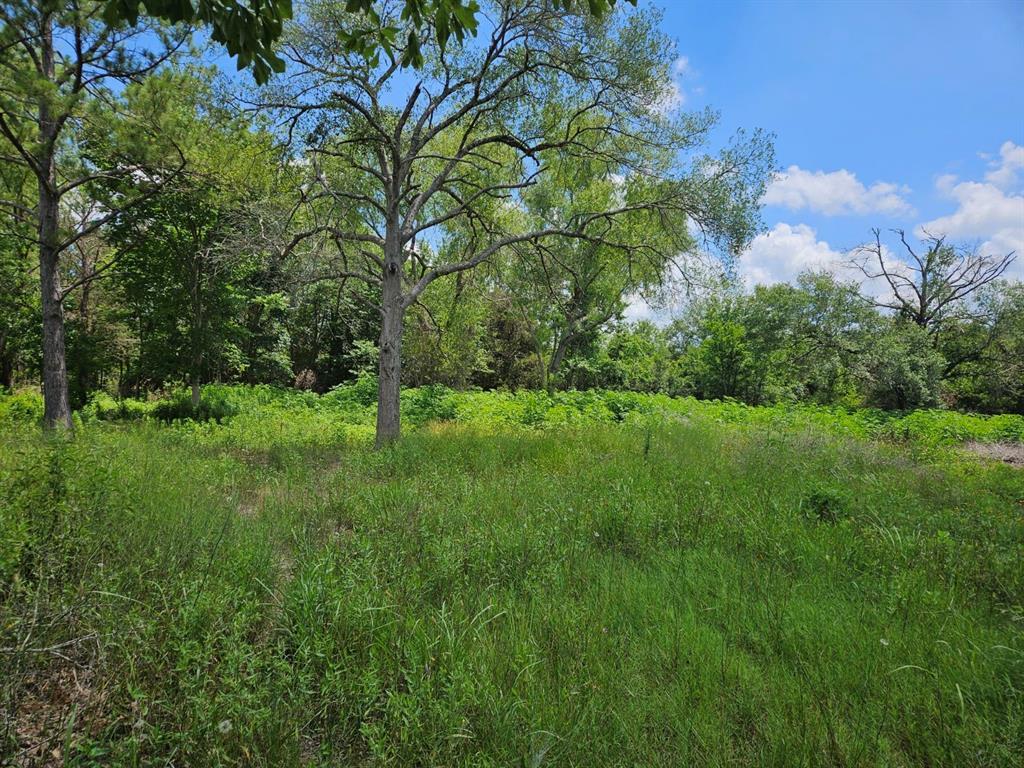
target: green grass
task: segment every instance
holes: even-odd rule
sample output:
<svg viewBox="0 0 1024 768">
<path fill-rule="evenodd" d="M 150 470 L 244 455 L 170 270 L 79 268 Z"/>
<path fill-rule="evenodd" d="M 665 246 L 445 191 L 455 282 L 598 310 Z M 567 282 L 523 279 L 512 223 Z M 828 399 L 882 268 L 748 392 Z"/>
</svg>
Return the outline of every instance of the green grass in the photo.
<svg viewBox="0 0 1024 768">
<path fill-rule="evenodd" d="M 1019 765 L 1024 751 L 1024 472 L 969 458 L 946 446 L 967 431 L 1005 438 L 1015 422 L 958 416 L 876 415 L 796 408 L 765 409 L 615 393 L 505 395 L 422 390 L 406 394 L 409 435 L 390 450 L 371 451 L 372 408 L 354 387 L 321 398 L 266 389 L 223 389 L 234 413 L 220 424 L 83 414 L 74 440 L 43 439 L 29 419 L 8 418 L 0 428 L 0 683 L 4 697 L 0 762 L 44 741 L 70 765 L 423 766 Z"/>
</svg>

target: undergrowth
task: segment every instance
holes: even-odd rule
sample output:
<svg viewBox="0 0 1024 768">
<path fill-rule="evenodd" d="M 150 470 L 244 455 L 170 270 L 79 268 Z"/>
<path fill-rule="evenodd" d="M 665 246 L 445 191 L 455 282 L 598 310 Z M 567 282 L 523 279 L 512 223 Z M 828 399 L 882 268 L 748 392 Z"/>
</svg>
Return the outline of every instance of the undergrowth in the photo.
<svg viewBox="0 0 1024 768">
<path fill-rule="evenodd" d="M 372 451 L 372 405 L 360 391 L 345 387 L 323 396 L 262 388 L 211 388 L 203 395 L 232 409 L 222 420 L 158 419 L 155 405 L 92 403 L 71 438 L 41 436 L 29 416 L 5 417 L 0 428 L 0 763 L 84 766 L 251 766 L 938 765 L 1015 766 L 1024 755 L 1024 472 L 937 449 L 968 432 L 1008 438 L 1015 423 L 942 413 L 895 416 L 781 407 L 769 409 L 618 393 L 456 393 L 436 387 L 405 393 L 406 438 L 386 451 Z"/>
<path fill-rule="evenodd" d="M 1024 442 L 1024 414 L 981 415 L 938 409 L 899 412 L 790 403 L 752 407 L 736 401 L 707 401 L 656 394 L 598 390 L 553 392 L 535 391 L 455 391 L 439 384 L 402 391 L 402 418 L 406 427 L 416 428 L 428 422 L 453 421 L 485 427 L 524 427 L 538 429 L 596 423 L 616 423 L 640 417 L 674 420 L 693 418 L 760 429 L 812 429 L 855 438 L 909 442 L 924 447 L 948 446 L 971 440 L 982 442 Z M 247 422 L 284 415 L 289 419 L 322 419 L 350 426 L 349 433 L 363 435 L 375 424 L 376 380 L 369 376 L 335 388 L 324 395 L 269 386 L 207 385 L 197 406 L 192 405 L 188 392 L 180 389 L 148 400 L 116 399 L 104 392 L 96 392 L 76 417 L 80 422 L 158 420 L 169 423 L 227 421 L 240 416 Z M 42 399 L 36 392 L 0 395 L 0 425 L 11 422 L 38 422 L 42 416 Z"/>
</svg>

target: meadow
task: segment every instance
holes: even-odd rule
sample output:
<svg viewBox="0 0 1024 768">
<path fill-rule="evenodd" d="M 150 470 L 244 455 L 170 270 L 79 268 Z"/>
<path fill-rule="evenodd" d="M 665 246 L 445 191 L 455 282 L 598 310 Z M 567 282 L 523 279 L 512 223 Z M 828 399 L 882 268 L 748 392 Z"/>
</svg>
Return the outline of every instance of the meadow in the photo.
<svg viewBox="0 0 1024 768">
<path fill-rule="evenodd" d="M 620 392 L 458 392 L 431 386 L 403 393 L 404 438 L 386 449 L 372 450 L 375 384 L 367 379 L 320 396 L 268 387 L 206 387 L 197 421 L 183 393 L 148 402 L 96 397 L 77 415 L 73 439 L 40 435 L 36 395 L 0 398 L 0 764 L 87 766 L 435 766 L 1020 765 L 1024 747 L 1024 471 L 961 451 L 963 441 L 1024 441 L 1024 418 L 921 411 L 903 414 L 796 406 L 758 407 Z"/>
</svg>

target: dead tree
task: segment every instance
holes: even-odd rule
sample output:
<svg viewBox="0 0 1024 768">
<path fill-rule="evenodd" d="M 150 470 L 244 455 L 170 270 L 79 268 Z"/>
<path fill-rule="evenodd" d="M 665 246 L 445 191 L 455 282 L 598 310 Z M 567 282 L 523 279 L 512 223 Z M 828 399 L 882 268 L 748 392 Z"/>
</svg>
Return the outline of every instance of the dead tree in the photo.
<svg viewBox="0 0 1024 768">
<path fill-rule="evenodd" d="M 980 359 L 996 337 L 996 332 L 1006 319 L 993 315 L 987 316 L 974 300 L 981 289 L 999 279 L 1016 258 L 1014 251 L 1001 256 L 982 253 L 978 248 L 952 244 L 945 237 L 925 233 L 924 250 L 916 249 L 909 243 L 903 230 L 894 230 L 909 260 L 887 258 L 879 229 L 873 229 L 874 243 L 862 246 L 856 250 L 852 263 L 869 280 L 884 280 L 890 294 L 872 300 L 876 307 L 888 310 L 926 330 L 936 348 L 942 344 L 946 361 L 942 376 L 951 376 L 964 363 Z M 986 321 L 988 332 L 974 344 L 952 343 L 959 321 Z"/>
<path fill-rule="evenodd" d="M 945 237 L 925 233 L 925 249 L 922 254 L 909 243 L 903 230 L 894 230 L 909 258 L 906 262 L 887 258 L 881 240 L 880 229 L 873 229 L 874 243 L 857 248 L 852 264 L 867 278 L 873 280 L 884 279 L 892 295 L 873 300 L 877 307 L 891 310 L 932 334 L 938 333 L 944 321 L 972 294 L 1000 277 L 1015 259 L 1014 251 L 1002 256 L 983 254 L 978 249 L 950 244 Z"/>
</svg>

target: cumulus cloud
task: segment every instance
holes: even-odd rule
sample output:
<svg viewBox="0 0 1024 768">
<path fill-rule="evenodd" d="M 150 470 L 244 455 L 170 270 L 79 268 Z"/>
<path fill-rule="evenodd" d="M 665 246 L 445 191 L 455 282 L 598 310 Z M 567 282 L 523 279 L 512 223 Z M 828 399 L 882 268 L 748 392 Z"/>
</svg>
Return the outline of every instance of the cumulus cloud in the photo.
<svg viewBox="0 0 1024 768">
<path fill-rule="evenodd" d="M 657 312 L 641 295 L 633 294 L 627 297 L 627 305 L 622 317 L 629 322 L 636 322 L 644 320 L 657 320 Z"/>
<path fill-rule="evenodd" d="M 936 191 L 956 205 L 951 213 L 923 222 L 913 230 L 916 237 L 944 236 L 954 241 L 977 242 L 982 252 L 1000 256 L 1014 250 L 1019 256 L 1005 275 L 1013 280 L 1024 278 L 1024 148 L 1008 140 L 1001 147 L 998 156 L 991 160 L 983 181 L 962 180 L 953 175 L 943 175 L 936 179 Z M 738 273 L 748 286 L 793 281 L 803 271 L 827 271 L 842 280 L 857 280 L 866 293 L 885 299 L 890 290 L 883 280 L 868 280 L 849 263 L 857 251 L 845 252 L 835 249 L 807 224 L 778 223 L 771 230 L 756 237 L 739 260 Z M 811 172 L 792 166 L 772 183 L 764 199 L 765 203 L 797 209 L 808 209 L 827 215 L 842 213 L 913 213 L 903 196 L 908 190 L 881 182 L 865 188 L 851 172 L 843 170 L 831 173 Z M 902 257 L 883 245 L 883 256 L 889 269 L 905 272 L 908 268 Z"/>
<path fill-rule="evenodd" d="M 1004 190 L 1010 190 L 1016 185 L 1019 171 L 1024 170 L 1024 146 L 1020 146 L 1011 141 L 1005 141 L 1001 147 L 999 159 L 991 163 L 991 169 L 985 176 L 986 182 Z"/>
<path fill-rule="evenodd" d="M 982 251 L 994 255 L 1002 255 L 1014 250 L 1018 256 L 1006 276 L 1019 279 L 1024 278 L 1024 192 L 1012 190 L 1017 181 L 1017 173 L 1024 165 L 1024 149 L 1007 141 L 1001 148 L 1000 159 L 986 175 L 984 182 L 962 181 L 951 175 L 940 176 L 936 183 L 938 191 L 957 205 L 952 213 L 924 222 L 916 228 L 915 235 L 922 236 L 929 234 L 959 240 L 978 241 Z"/>
<path fill-rule="evenodd" d="M 805 170 L 793 164 L 785 172 L 778 174 L 769 185 L 762 202 L 768 205 L 776 205 L 795 210 L 807 209 L 827 216 L 879 214 L 894 215 L 907 215 L 913 213 L 913 209 L 904 196 L 910 192 L 909 188 L 888 182 L 877 182 L 868 187 L 858 180 L 856 175 L 845 169 L 831 172 Z"/>
<path fill-rule="evenodd" d="M 870 256 L 857 247 L 848 252 L 835 249 L 826 241 L 819 240 L 816 231 L 806 224 L 779 223 L 768 232 L 757 236 L 740 259 L 738 272 L 748 289 L 758 285 L 770 285 L 784 282 L 793 284 L 802 272 L 824 272 L 845 283 L 857 283 L 864 294 L 880 300 L 891 299 L 891 288 L 883 278 L 868 279 L 854 264 Z M 897 258 L 889 248 L 883 244 L 882 254 L 888 270 L 909 276 L 909 267 Z"/>
<path fill-rule="evenodd" d="M 768 285 L 781 282 L 793 282 L 800 273 L 806 271 L 835 271 L 840 269 L 844 261 L 844 254 L 834 249 L 826 242 L 818 239 L 815 229 L 805 224 L 791 225 L 787 223 L 778 223 L 768 232 L 758 235 L 739 259 L 738 272 L 748 286 L 760 284 Z"/>
</svg>

